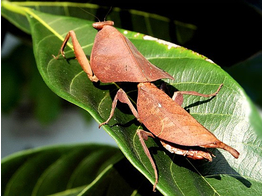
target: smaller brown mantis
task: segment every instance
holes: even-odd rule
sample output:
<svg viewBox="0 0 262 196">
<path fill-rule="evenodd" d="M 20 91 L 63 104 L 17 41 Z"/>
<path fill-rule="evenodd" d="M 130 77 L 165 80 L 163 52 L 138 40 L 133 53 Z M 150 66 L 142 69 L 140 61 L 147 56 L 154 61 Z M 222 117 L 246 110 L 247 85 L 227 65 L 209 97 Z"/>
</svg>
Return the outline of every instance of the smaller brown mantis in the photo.
<svg viewBox="0 0 262 196">
<path fill-rule="evenodd" d="M 144 141 L 148 139 L 148 137 L 158 138 L 163 146 L 169 151 L 176 154 L 186 156 L 193 159 L 206 159 L 212 162 L 212 154 L 203 148 L 220 148 L 225 150 L 232 154 L 235 158 L 239 158 L 239 152 L 216 138 L 212 133 L 199 123 L 185 110 L 181 106 L 183 99 L 183 94 L 206 97 L 216 96 L 222 86 L 221 84 L 216 92 L 211 94 L 203 94 L 193 91 L 177 91 L 171 99 L 168 95 L 151 83 L 139 83 L 138 86 L 137 111 L 129 99 L 126 93 L 121 89 L 119 89 L 112 103 L 112 109 L 109 117 L 105 122 L 100 124 L 99 127 L 109 122 L 113 115 L 118 101 L 128 104 L 130 109 L 139 122 L 143 123 L 150 132 L 145 131 L 141 129 L 137 130 L 137 134 L 141 143 L 145 153 L 149 159 L 154 170 L 155 176 L 155 182 L 153 188 L 154 191 L 158 180 L 158 176 L 156 166 L 148 149 Z M 204 149 L 194 149 L 197 147 L 201 147 Z M 187 147 L 189 148 L 182 148 Z"/>
<path fill-rule="evenodd" d="M 174 79 L 173 77 L 149 62 L 135 47 L 131 42 L 118 31 L 112 27 L 114 23 L 111 21 L 93 23 L 93 27 L 99 31 L 95 39 L 94 45 L 92 50 L 90 64 L 76 37 L 75 32 L 71 31 L 67 34 L 59 52 L 65 59 L 64 49 L 70 37 L 72 38 L 74 50 L 77 60 L 92 82 L 100 81 L 105 83 L 118 82 L 138 82 L 138 88 L 137 110 L 136 110 L 125 92 L 121 89 L 119 89 L 112 103 L 112 109 L 109 117 L 105 122 L 100 124 L 99 127 L 109 122 L 113 115 L 118 100 L 128 105 L 136 118 L 147 127 L 150 132 L 138 129 L 137 133 L 145 153 L 149 159 L 154 170 L 155 178 L 155 182 L 153 188 L 154 191 L 159 180 L 156 166 L 144 141 L 149 137 L 158 138 L 164 147 L 172 153 L 186 156 L 193 159 L 206 159 L 212 162 L 212 154 L 203 148 L 221 148 L 228 151 L 236 158 L 240 155 L 236 150 L 220 141 L 215 136 L 199 123 L 187 112 L 181 106 L 183 99 L 183 94 L 207 97 L 216 96 L 222 86 L 221 84 L 217 91 L 211 94 L 203 94 L 193 91 L 179 91 L 175 93 L 172 99 L 150 82 L 165 78 Z M 201 151 L 194 147 L 202 147 Z M 59 55 L 53 57 L 58 60 Z"/>
</svg>

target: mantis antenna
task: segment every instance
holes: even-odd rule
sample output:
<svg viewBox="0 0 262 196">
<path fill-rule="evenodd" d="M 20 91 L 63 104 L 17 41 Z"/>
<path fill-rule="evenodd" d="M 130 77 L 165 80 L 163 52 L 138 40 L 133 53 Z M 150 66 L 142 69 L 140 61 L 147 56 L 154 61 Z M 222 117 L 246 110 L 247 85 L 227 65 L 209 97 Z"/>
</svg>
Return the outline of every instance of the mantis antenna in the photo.
<svg viewBox="0 0 262 196">
<path fill-rule="evenodd" d="M 106 21 L 106 19 L 109 14 L 112 10 L 112 5 L 106 14 L 104 18 L 104 21 Z"/>
<path fill-rule="evenodd" d="M 99 18 L 90 12 L 89 12 L 86 10 L 82 8 L 80 8 L 81 10 L 90 15 L 94 17 L 100 22 L 101 22 Z M 106 17 L 108 16 L 112 9 L 112 5 L 106 14 L 104 18 L 104 21 L 106 21 Z"/>
<path fill-rule="evenodd" d="M 82 8 L 80 8 L 81 10 L 90 15 L 94 17 L 100 22 L 101 22 L 99 18 L 90 12 Z"/>
</svg>

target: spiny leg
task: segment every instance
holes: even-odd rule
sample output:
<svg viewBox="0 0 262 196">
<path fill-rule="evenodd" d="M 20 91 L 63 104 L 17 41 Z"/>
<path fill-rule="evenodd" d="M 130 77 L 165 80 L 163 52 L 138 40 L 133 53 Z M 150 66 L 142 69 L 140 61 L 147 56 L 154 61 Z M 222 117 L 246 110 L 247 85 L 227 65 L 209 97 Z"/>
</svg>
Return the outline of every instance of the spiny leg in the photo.
<svg viewBox="0 0 262 196">
<path fill-rule="evenodd" d="M 217 91 L 211 94 L 202 94 L 195 91 L 178 91 L 174 93 L 172 99 L 177 103 L 180 105 L 182 105 L 183 101 L 183 96 L 184 94 L 189 95 L 198 96 L 205 97 L 209 98 L 207 97 L 212 97 L 217 95 L 223 85 L 222 83 L 218 88 Z"/>
<path fill-rule="evenodd" d="M 151 164 L 153 168 L 155 177 L 155 182 L 153 186 L 153 190 L 155 193 L 155 189 L 158 182 L 158 175 L 155 163 L 146 145 L 144 140 L 147 140 L 149 136 L 150 137 L 151 137 L 155 138 L 153 134 L 149 132 L 147 132 L 141 129 L 139 129 L 138 131 L 137 129 L 137 134 L 139 138 L 141 144 L 145 153 L 150 161 Z"/>
<path fill-rule="evenodd" d="M 59 52 L 57 56 L 52 56 L 56 59 L 58 59 L 60 53 L 64 58 L 66 58 L 64 53 L 64 49 L 70 37 L 71 37 L 73 45 L 74 51 L 76 58 L 84 71 L 86 72 L 89 78 L 92 82 L 96 82 L 100 80 L 94 75 L 88 60 L 83 50 L 76 37 L 76 35 L 74 31 L 69 31 L 64 40 L 61 47 Z"/>
<path fill-rule="evenodd" d="M 112 117 L 113 117 L 114 113 L 117 103 L 118 100 L 123 103 L 126 103 L 129 107 L 134 116 L 139 120 L 138 112 L 137 111 L 129 99 L 127 95 L 124 90 L 120 89 L 119 89 L 116 94 L 114 99 L 112 103 L 112 107 L 109 118 L 104 122 L 99 125 L 99 128 L 103 125 L 108 123 Z"/>
</svg>

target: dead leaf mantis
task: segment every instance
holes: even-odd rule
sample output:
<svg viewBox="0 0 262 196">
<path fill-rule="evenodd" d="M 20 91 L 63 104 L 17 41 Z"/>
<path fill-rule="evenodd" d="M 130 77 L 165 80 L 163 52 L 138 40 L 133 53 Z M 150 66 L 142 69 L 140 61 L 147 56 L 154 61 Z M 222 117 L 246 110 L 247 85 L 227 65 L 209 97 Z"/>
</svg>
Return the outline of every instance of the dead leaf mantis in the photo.
<svg viewBox="0 0 262 196">
<path fill-rule="evenodd" d="M 148 61 L 136 48 L 131 41 L 121 34 L 118 30 L 113 27 L 114 23 L 113 21 L 107 21 L 103 22 L 98 22 L 93 24 L 93 27 L 98 30 L 99 30 L 95 38 L 90 60 L 90 64 L 76 37 L 75 32 L 71 31 L 67 34 L 59 52 L 65 57 L 64 49 L 70 37 L 71 37 L 74 49 L 74 53 L 79 63 L 88 76 L 91 81 L 94 82 L 100 81 L 104 83 L 121 82 L 150 82 L 165 78 L 174 79 L 172 76 L 157 67 Z M 57 59 L 60 56 L 58 55 L 53 57 Z"/>
<path fill-rule="evenodd" d="M 181 106 L 184 94 L 206 97 L 212 97 L 217 95 L 222 85 L 220 85 L 216 92 L 211 94 L 202 94 L 192 91 L 179 91 L 175 92 L 172 100 L 168 95 L 151 83 L 139 83 L 138 86 L 137 111 L 129 99 L 126 93 L 121 89 L 119 89 L 112 103 L 112 109 L 109 117 L 105 122 L 100 124 L 100 126 L 107 124 L 112 117 L 118 101 L 128 104 L 130 109 L 139 122 L 143 123 L 150 132 L 145 131 L 140 128 L 137 132 L 138 136 L 144 150 L 150 161 L 155 173 L 155 181 L 153 189 L 154 191 L 158 180 L 158 176 L 155 164 L 144 141 L 148 139 L 148 137 L 158 138 L 163 146 L 170 152 L 180 155 L 186 156 L 193 159 L 206 159 L 212 162 L 212 154 L 203 148 L 220 148 L 225 150 L 232 154 L 236 158 L 238 158 L 239 154 L 236 150 L 219 140 L 214 135 L 198 122 L 184 109 Z M 194 149 L 198 146 L 204 149 Z M 190 148 L 183 148 L 188 147 Z"/>
<path fill-rule="evenodd" d="M 64 49 L 70 37 L 71 37 L 74 49 L 75 55 L 79 63 L 92 82 L 100 81 L 104 83 L 119 82 L 138 82 L 138 87 L 137 110 L 133 105 L 124 91 L 119 89 L 113 101 L 110 116 L 105 122 L 100 124 L 99 127 L 109 122 L 113 115 L 118 101 L 128 104 L 133 114 L 139 122 L 143 123 L 150 132 L 139 129 L 137 133 L 145 153 L 149 159 L 154 170 L 155 180 L 153 190 L 155 190 L 158 180 L 158 175 L 156 166 L 148 149 L 144 141 L 149 137 L 157 138 L 166 149 L 172 153 L 186 156 L 193 159 L 206 159 L 212 162 L 212 154 L 204 149 L 207 148 L 221 148 L 228 151 L 236 158 L 240 155 L 236 150 L 219 140 L 209 131 L 199 123 L 186 111 L 181 106 L 184 94 L 206 97 L 216 96 L 222 86 L 221 84 L 216 92 L 211 94 L 203 94 L 193 91 L 179 91 L 175 93 L 172 99 L 165 93 L 150 82 L 165 78 L 174 79 L 173 77 L 149 62 L 135 47 L 129 40 L 113 27 L 113 21 L 95 22 L 92 26 L 99 31 L 96 36 L 90 59 L 90 64 L 76 37 L 74 31 L 69 31 L 59 51 L 65 58 Z M 197 149 L 194 147 L 202 147 L 203 149 Z M 58 59 L 58 55 L 53 57 Z"/>
</svg>

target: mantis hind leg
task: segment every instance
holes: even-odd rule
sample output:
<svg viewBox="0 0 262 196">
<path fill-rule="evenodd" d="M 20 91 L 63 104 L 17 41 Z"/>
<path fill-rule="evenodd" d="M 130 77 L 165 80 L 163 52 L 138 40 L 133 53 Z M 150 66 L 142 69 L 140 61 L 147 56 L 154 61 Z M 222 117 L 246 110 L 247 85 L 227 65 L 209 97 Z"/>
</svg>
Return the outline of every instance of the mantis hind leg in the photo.
<svg viewBox="0 0 262 196">
<path fill-rule="evenodd" d="M 183 101 L 183 95 L 187 94 L 188 95 L 199 96 L 204 97 L 208 97 L 206 98 L 216 96 L 219 92 L 223 85 L 224 84 L 221 84 L 216 91 L 217 92 L 215 92 L 211 94 L 202 94 L 195 91 L 178 91 L 174 93 L 172 99 L 177 103 L 180 105 L 182 105 Z"/>
</svg>

